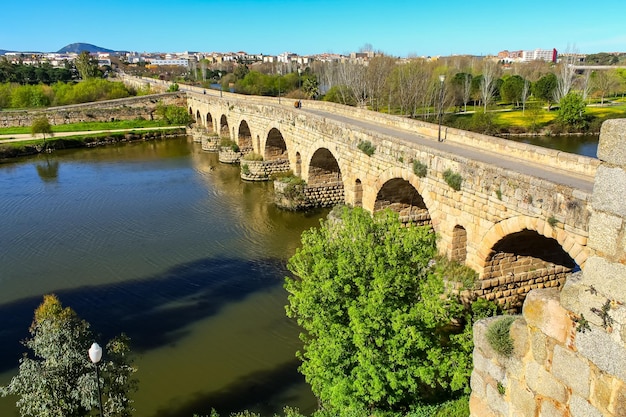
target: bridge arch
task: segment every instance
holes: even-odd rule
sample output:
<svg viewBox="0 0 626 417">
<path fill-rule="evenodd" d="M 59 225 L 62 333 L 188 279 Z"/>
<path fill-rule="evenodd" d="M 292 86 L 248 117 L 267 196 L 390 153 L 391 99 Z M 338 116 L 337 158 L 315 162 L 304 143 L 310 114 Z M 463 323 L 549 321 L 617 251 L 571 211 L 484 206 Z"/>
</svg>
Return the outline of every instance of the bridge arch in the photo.
<svg viewBox="0 0 626 417">
<path fill-rule="evenodd" d="M 480 281 L 478 294 L 488 299 L 496 299 L 509 310 L 519 312 L 527 293 L 532 289 L 548 287 L 561 287 L 569 274 L 580 266 L 586 258 L 586 250 L 563 230 L 557 232 L 545 221 L 534 218 L 520 216 L 504 220 L 493 226 L 482 240 L 479 256 Z"/>
<path fill-rule="evenodd" d="M 230 138 L 230 132 L 228 122 L 226 115 L 222 115 L 220 119 L 220 123 L 219 134 L 222 137 L 226 138 Z"/>
<path fill-rule="evenodd" d="M 265 160 L 280 160 L 284 159 L 288 160 L 288 153 L 287 146 L 282 134 L 279 129 L 274 127 L 269 130 L 265 143 L 265 146 L 263 152 L 263 156 Z"/>
<path fill-rule="evenodd" d="M 345 203 L 345 195 L 342 171 L 338 161 L 333 152 L 326 147 L 318 147 L 313 153 L 308 163 L 306 192 L 310 201 L 314 201 L 316 206 L 327 207 Z"/>
<path fill-rule="evenodd" d="M 405 177 L 402 172 L 396 172 L 392 171 L 388 177 L 382 178 L 377 182 L 376 195 L 370 195 L 368 207 L 372 207 L 371 212 L 376 212 L 388 208 L 398 213 L 403 223 L 411 222 L 421 225 L 433 225 L 431 214 L 429 210 L 430 204 L 426 201 L 427 199 L 417 186 L 412 183 L 410 179 Z"/>
<path fill-rule="evenodd" d="M 199 110 L 197 110 L 196 113 L 196 122 L 201 123 L 199 124 L 203 124 L 202 118 Z"/>
<path fill-rule="evenodd" d="M 213 133 L 215 131 L 214 122 L 212 116 L 210 112 L 207 112 L 206 115 L 206 127 L 209 132 L 209 133 Z"/>
<path fill-rule="evenodd" d="M 248 123 L 244 120 L 242 120 L 239 125 L 237 139 L 237 143 L 239 147 L 242 154 L 245 154 L 253 151 L 253 146 L 252 135 Z"/>
</svg>

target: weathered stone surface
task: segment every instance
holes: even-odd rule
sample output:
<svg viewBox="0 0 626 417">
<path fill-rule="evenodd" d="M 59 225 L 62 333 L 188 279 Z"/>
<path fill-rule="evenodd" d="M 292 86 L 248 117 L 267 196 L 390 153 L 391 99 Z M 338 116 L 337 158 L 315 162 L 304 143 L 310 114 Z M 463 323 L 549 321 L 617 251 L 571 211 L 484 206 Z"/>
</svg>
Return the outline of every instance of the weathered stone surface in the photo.
<svg viewBox="0 0 626 417">
<path fill-rule="evenodd" d="M 597 153 L 600 160 L 605 161 L 611 164 L 626 166 L 626 119 L 618 119 L 614 120 L 608 120 L 604 122 L 601 128 L 600 141 L 599 141 Z"/>
<path fill-rule="evenodd" d="M 567 411 L 564 405 L 558 405 L 558 406 L 551 401 L 547 400 L 541 401 L 540 410 L 540 414 L 538 414 L 542 417 L 570 417 L 570 415 Z"/>
<path fill-rule="evenodd" d="M 593 249 L 609 256 L 615 256 L 621 248 L 619 246 L 624 219 L 622 217 L 602 212 L 596 212 L 591 216 L 589 224 L 590 230 L 588 242 L 589 247 Z"/>
<path fill-rule="evenodd" d="M 598 409 L 593 406 L 586 400 L 578 396 L 574 395 L 571 399 L 569 405 L 571 417 L 603 417 L 602 413 Z"/>
<path fill-rule="evenodd" d="M 594 288 L 594 291 L 598 291 L 605 299 L 609 299 L 626 304 L 626 265 L 609 261 L 598 256 L 593 256 L 588 259 L 584 274 L 583 282 L 586 286 Z M 597 307 L 601 307 L 593 305 L 588 307 Z"/>
<path fill-rule="evenodd" d="M 573 324 L 566 311 L 560 304 L 559 299 L 559 290 L 551 288 L 549 289 L 539 289 L 531 291 L 527 296 L 523 309 L 523 315 L 529 326 L 536 327 L 549 336 L 561 343 L 565 343 Z"/>
<path fill-rule="evenodd" d="M 568 397 L 568 393 L 566 387 L 544 368 L 533 361 L 532 361 L 527 364 L 526 380 L 529 388 L 537 394 L 546 397 L 551 398 L 561 403 L 566 403 Z"/>
<path fill-rule="evenodd" d="M 509 382 L 507 389 L 509 392 L 509 398 L 512 405 L 512 409 L 517 415 L 528 416 L 535 416 L 536 404 L 534 393 L 525 385 L 513 380 Z"/>
<path fill-rule="evenodd" d="M 589 397 L 590 387 L 590 369 L 587 361 L 581 358 L 573 352 L 558 345 L 554 347 L 552 365 L 552 372 L 556 378 L 560 380 L 563 384 L 572 388 L 573 392 L 585 398 Z"/>
<path fill-rule="evenodd" d="M 590 359 L 597 367 L 606 372 L 617 377 L 623 381 L 626 381 L 626 350 L 623 344 L 615 341 L 614 338 L 601 327 L 592 326 L 591 330 L 583 333 L 578 333 L 575 342 L 576 349 L 584 356 Z"/>
<path fill-rule="evenodd" d="M 619 198 L 615 198 L 616 195 L 622 196 L 626 196 L 626 170 L 619 168 L 604 166 L 600 166 L 597 171 L 592 199 L 592 205 L 595 210 L 599 211 L 603 211 L 625 217 L 626 215 L 626 205 L 623 204 L 623 200 Z"/>
</svg>

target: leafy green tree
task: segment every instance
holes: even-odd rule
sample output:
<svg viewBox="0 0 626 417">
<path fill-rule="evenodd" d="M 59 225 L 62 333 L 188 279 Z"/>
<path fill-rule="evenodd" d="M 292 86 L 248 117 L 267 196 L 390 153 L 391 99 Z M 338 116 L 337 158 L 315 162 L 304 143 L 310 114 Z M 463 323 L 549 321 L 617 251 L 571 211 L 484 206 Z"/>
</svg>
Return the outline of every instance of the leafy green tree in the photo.
<svg viewBox="0 0 626 417">
<path fill-rule="evenodd" d="M 36 136 L 38 134 L 43 134 L 43 139 L 45 144 L 46 138 L 46 134 L 53 136 L 52 128 L 47 117 L 46 116 L 42 116 L 34 119 L 31 125 L 31 132 L 32 136 Z"/>
<path fill-rule="evenodd" d="M 33 322 L 30 328 L 31 337 L 22 342 L 32 353 L 27 353 L 20 359 L 19 372 L 6 387 L 0 387 L 1 396 L 15 395 L 19 397 L 16 404 L 22 416 L 45 417 L 84 417 L 92 409 L 98 407 L 97 389 L 94 368 L 88 357 L 88 350 L 92 343 L 93 339 L 87 322 L 79 318 L 71 308 L 64 308 L 56 296 L 46 295 L 41 305 L 36 309 Z M 103 388 L 103 410 L 105 415 L 127 417 L 131 416 L 132 408 L 128 393 L 136 388 L 136 382 L 132 376 L 135 370 L 128 357 L 129 351 L 127 338 L 122 337 L 107 343 L 104 360 L 100 364 L 100 383 Z"/>
<path fill-rule="evenodd" d="M 172 105 L 164 105 L 160 103 L 156 107 L 156 112 L 162 119 L 166 120 L 168 124 L 173 125 L 182 125 L 186 126 L 190 125 L 193 121 L 193 117 L 188 113 L 186 108 L 178 106 Z"/>
<path fill-rule="evenodd" d="M 81 78 L 85 80 L 98 77 L 101 75 L 98 67 L 98 60 L 91 56 L 89 52 L 83 51 L 76 57 L 75 61 L 75 65 L 78 72 Z"/>
<path fill-rule="evenodd" d="M 307 76 L 302 83 L 302 89 L 307 98 L 316 98 L 319 94 L 319 83 L 315 76 Z"/>
<path fill-rule="evenodd" d="M 561 99 L 557 117 L 557 121 L 562 124 L 576 129 L 583 129 L 587 124 L 585 112 L 586 104 L 581 95 L 571 92 Z"/>
<path fill-rule="evenodd" d="M 288 268 L 296 277 L 286 277 L 285 287 L 289 294 L 288 316 L 295 318 L 304 331 L 301 335 L 305 347 L 297 354 L 302 361 L 300 369 L 324 407 L 335 411 L 364 409 L 396 411 L 407 410 L 421 401 L 447 399 L 468 389 L 468 380 L 471 370 L 471 323 L 464 321 L 464 309 L 457 297 L 448 291 L 442 276 L 432 261 L 436 254 L 436 236 L 426 227 L 401 227 L 397 214 L 387 210 L 372 216 L 364 210 L 343 208 L 338 219 L 323 220 L 321 228 L 310 230 L 302 234 L 302 246 L 288 262 Z"/>
<path fill-rule="evenodd" d="M 503 80 L 502 84 L 500 87 L 500 94 L 503 100 L 512 103 L 518 107 L 522 98 L 522 94 L 524 87 L 524 80 L 521 76 L 517 75 L 513 75 Z"/>
<path fill-rule="evenodd" d="M 553 73 L 548 73 L 532 84 L 531 89 L 533 95 L 538 99 L 546 101 L 547 103 L 548 110 L 550 110 L 552 102 L 557 85 L 557 76 Z"/>
</svg>

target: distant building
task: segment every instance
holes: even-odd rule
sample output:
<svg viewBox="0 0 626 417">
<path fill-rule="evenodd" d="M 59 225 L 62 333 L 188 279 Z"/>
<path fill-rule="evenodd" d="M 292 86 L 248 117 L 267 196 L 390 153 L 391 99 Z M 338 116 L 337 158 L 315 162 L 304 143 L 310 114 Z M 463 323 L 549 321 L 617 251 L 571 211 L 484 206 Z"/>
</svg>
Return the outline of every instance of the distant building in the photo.
<svg viewBox="0 0 626 417">
<path fill-rule="evenodd" d="M 556 63 L 557 61 L 557 49 L 548 50 L 536 49 L 534 50 L 524 50 L 510 51 L 506 50 L 502 51 L 497 54 L 498 59 L 506 63 L 515 62 L 528 62 L 532 61 L 539 60 Z"/>
</svg>

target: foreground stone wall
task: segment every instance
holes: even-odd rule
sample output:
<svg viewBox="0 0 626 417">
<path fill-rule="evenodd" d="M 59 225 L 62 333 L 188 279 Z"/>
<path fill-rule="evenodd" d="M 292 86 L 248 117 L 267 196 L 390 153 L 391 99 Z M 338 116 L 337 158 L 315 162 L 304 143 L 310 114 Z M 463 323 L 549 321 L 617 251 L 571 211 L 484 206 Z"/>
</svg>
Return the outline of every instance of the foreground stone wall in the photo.
<svg viewBox="0 0 626 417">
<path fill-rule="evenodd" d="M 626 208 L 624 197 L 626 193 L 626 119 L 606 121 L 602 127 L 598 154 L 601 164 L 598 168 L 593 192 L 588 245 L 590 255 L 582 271 L 570 276 L 561 291 L 554 288 L 532 290 L 526 297 L 522 313 L 511 326 L 510 333 L 516 347 L 509 358 L 496 353 L 488 343 L 486 334 L 490 324 L 500 318 L 491 318 L 477 323 L 474 329 L 474 370 L 472 374 L 470 408 L 472 417 L 601 417 L 626 417 Z"/>
</svg>

